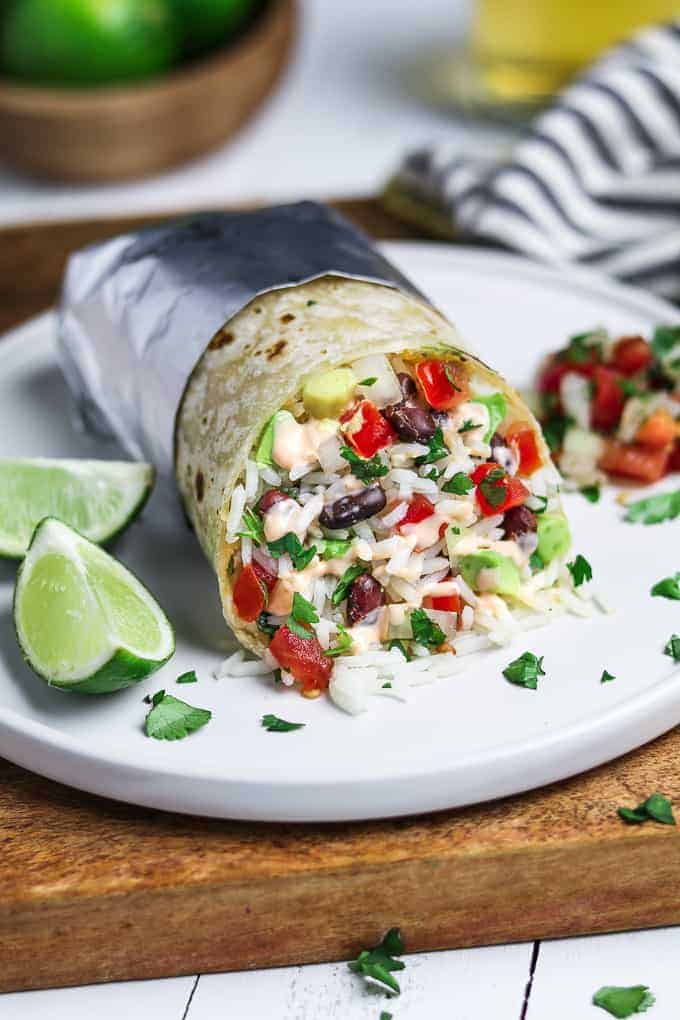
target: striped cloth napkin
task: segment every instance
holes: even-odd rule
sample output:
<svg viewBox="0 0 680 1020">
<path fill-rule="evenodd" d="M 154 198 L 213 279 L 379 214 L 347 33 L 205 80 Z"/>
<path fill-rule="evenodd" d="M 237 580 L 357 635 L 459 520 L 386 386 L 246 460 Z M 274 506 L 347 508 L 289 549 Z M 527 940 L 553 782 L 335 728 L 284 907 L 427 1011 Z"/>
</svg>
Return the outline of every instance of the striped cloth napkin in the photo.
<svg viewBox="0 0 680 1020">
<path fill-rule="evenodd" d="M 386 203 L 391 210 L 441 234 L 490 241 L 552 263 L 578 262 L 680 301 L 680 20 L 636 34 L 632 40 L 611 50 L 556 97 L 549 109 L 539 114 L 502 161 L 468 158 L 441 144 L 409 153 L 387 189 Z"/>
</svg>

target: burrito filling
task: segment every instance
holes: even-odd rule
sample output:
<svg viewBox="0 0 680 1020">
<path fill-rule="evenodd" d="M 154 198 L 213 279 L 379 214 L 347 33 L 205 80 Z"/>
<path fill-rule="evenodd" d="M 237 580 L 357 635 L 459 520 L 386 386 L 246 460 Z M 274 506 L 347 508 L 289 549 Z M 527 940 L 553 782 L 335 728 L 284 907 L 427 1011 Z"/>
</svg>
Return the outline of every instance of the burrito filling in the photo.
<svg viewBox="0 0 680 1020">
<path fill-rule="evenodd" d="M 342 704 L 348 663 L 372 667 L 389 658 L 396 672 L 431 656 L 446 664 L 485 636 L 485 644 L 506 644 L 517 630 L 545 621 L 555 609 L 582 609 L 585 595 L 573 589 L 567 562 L 571 535 L 559 501 L 559 477 L 551 463 L 543 463 L 535 425 L 519 402 L 514 406 L 463 356 L 434 357 L 402 352 L 400 356 L 375 355 L 307 377 L 300 398 L 275 414 L 264 430 L 232 495 L 226 531 L 235 611 L 245 627 L 269 644 L 264 657 L 288 685 L 296 684 L 310 697 L 329 687 L 332 698 Z"/>
</svg>

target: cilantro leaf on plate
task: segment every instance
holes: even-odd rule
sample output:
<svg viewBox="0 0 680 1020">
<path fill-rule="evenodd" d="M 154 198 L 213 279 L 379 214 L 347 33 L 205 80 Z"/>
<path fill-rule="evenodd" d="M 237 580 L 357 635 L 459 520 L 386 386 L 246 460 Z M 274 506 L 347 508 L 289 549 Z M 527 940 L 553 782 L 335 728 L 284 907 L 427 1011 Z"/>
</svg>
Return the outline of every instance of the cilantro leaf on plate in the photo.
<svg viewBox="0 0 680 1020">
<path fill-rule="evenodd" d="M 590 502 L 594 504 L 599 502 L 601 493 L 600 486 L 596 484 L 585 486 L 580 489 L 581 494 Z"/>
<path fill-rule="evenodd" d="M 592 580 L 592 568 L 588 561 L 579 553 L 573 562 L 567 563 L 567 567 L 573 579 L 574 587 L 579 587 L 583 582 Z"/>
<path fill-rule="evenodd" d="M 290 722 L 280 718 L 272 714 L 264 714 L 261 719 L 261 726 L 269 732 L 274 732 L 281 733 L 294 731 L 305 727 L 306 724 Z"/>
<path fill-rule="evenodd" d="M 349 446 L 343 446 L 340 450 L 340 455 L 349 463 L 352 473 L 361 481 L 367 482 L 379 477 L 385 476 L 388 472 L 388 465 L 383 462 L 378 454 L 370 458 L 364 458 L 358 455 Z"/>
<path fill-rule="evenodd" d="M 410 615 L 413 637 L 416 642 L 430 649 L 439 647 L 446 641 L 446 637 L 443 631 L 435 621 L 430 618 L 424 609 L 419 608 L 412 611 Z"/>
<path fill-rule="evenodd" d="M 442 491 L 453 494 L 462 495 L 468 494 L 474 486 L 471 478 L 465 472 L 456 472 L 442 487 Z"/>
<path fill-rule="evenodd" d="M 296 571 L 302 571 L 307 567 L 313 558 L 317 551 L 316 546 L 312 545 L 309 549 L 304 549 L 298 536 L 292 532 L 288 532 L 279 539 L 267 543 L 267 547 L 271 556 L 275 558 L 279 558 L 285 554 L 290 556 L 293 566 Z"/>
<path fill-rule="evenodd" d="M 605 683 L 610 682 L 616 679 L 616 677 L 610 673 L 605 669 L 602 673 L 600 680 L 601 683 Z"/>
<path fill-rule="evenodd" d="M 673 634 L 664 647 L 664 654 L 665 654 L 673 658 L 676 662 L 680 660 L 680 635 Z"/>
<path fill-rule="evenodd" d="M 213 714 L 208 710 L 192 706 L 160 690 L 152 699 L 152 707 L 146 717 L 144 728 L 146 736 L 161 740 L 176 740 L 185 738 L 188 734 L 194 732 L 209 722 Z"/>
<path fill-rule="evenodd" d="M 177 677 L 176 683 L 181 684 L 186 684 L 199 682 L 195 670 L 191 670 L 184 673 Z"/>
<path fill-rule="evenodd" d="M 663 579 L 655 584 L 652 588 L 650 592 L 652 596 L 657 596 L 675 600 L 680 600 L 680 571 L 674 575 Z"/>
<path fill-rule="evenodd" d="M 539 658 L 532 652 L 526 651 L 503 670 L 503 674 L 509 682 L 533 690 L 537 689 L 539 677 L 546 675 L 543 665 L 543 655 Z"/>
<path fill-rule="evenodd" d="M 402 970 L 406 967 L 403 961 L 394 958 L 404 953 L 404 944 L 398 928 L 392 928 L 387 933 L 380 944 L 372 949 L 362 951 L 356 959 L 348 964 L 350 970 L 382 984 L 394 994 L 399 995 L 401 990 L 397 980 L 392 976 L 393 972 Z"/>
<path fill-rule="evenodd" d="M 654 1004 L 655 999 L 649 990 L 648 986 L 639 985 L 630 987 L 610 986 L 604 986 L 595 993 L 592 1000 L 594 1005 L 601 1007 L 620 1020 L 624 1020 L 636 1013 L 644 1012 Z"/>
<path fill-rule="evenodd" d="M 639 523 L 651 525 L 674 519 L 680 516 L 680 489 L 672 492 L 665 492 L 636 501 L 627 505 L 626 512 L 624 519 L 626 522 Z"/>
<path fill-rule="evenodd" d="M 450 451 L 444 440 L 443 433 L 441 427 L 437 427 L 433 436 L 429 439 L 427 443 L 429 450 L 427 454 L 420 456 L 415 459 L 415 465 L 419 466 L 432 463 L 449 455 Z"/>
<path fill-rule="evenodd" d="M 676 823 L 673 813 L 671 801 L 659 793 L 654 793 L 643 802 L 633 809 L 622 807 L 618 808 L 618 815 L 628 824 L 640 824 L 648 820 L 653 820 L 662 824 L 675 825 Z"/>
</svg>

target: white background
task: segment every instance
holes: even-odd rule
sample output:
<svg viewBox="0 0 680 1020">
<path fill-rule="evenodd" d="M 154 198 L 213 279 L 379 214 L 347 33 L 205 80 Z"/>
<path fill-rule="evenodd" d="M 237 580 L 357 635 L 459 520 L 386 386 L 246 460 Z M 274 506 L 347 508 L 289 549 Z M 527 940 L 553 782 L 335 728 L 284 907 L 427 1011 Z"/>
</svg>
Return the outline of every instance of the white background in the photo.
<svg viewBox="0 0 680 1020">
<path fill-rule="evenodd" d="M 455 0 L 305 0 L 302 33 L 294 63 L 280 90 L 257 120 L 228 148 L 180 170 L 148 181 L 121 186 L 77 189 L 32 183 L 0 171 L 0 223 L 208 205 L 243 199 L 279 199 L 368 194 L 378 189 L 404 149 L 443 135 L 465 146 L 487 146 L 495 133 L 461 124 L 417 101 L 410 86 L 413 66 L 463 31 L 468 11 Z M 401 1020 L 520 1020 L 531 970 L 532 945 L 445 952 L 408 958 L 402 977 L 403 995 L 391 1004 L 369 991 L 342 964 L 93 987 L 0 996 L 1 1020 L 117 1020 L 122 1016 L 152 1020 L 363 1020 L 377 1020 L 383 1008 Z M 530 1020 L 560 1020 L 607 1016 L 589 1005 L 592 994 L 601 984 L 649 984 L 658 997 L 649 1020 L 678 1020 L 677 991 L 674 984 L 680 939 L 676 929 L 542 943 L 538 952 L 526 1017 Z"/>
</svg>

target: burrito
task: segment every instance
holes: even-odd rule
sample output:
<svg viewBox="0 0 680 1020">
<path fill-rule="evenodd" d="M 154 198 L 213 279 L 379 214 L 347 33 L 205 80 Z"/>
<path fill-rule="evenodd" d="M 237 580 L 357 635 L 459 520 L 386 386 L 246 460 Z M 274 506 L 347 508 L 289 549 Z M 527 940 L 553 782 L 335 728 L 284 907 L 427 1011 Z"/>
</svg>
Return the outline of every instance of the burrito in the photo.
<svg viewBox="0 0 680 1020">
<path fill-rule="evenodd" d="M 517 392 L 469 350 L 451 324 L 395 271 L 350 273 L 327 255 L 315 273 L 280 271 L 281 282 L 260 288 L 200 342 L 172 413 L 175 476 L 189 520 L 217 577 L 224 616 L 241 645 L 266 661 L 280 681 L 313 698 L 328 690 L 339 705 L 354 711 L 367 684 L 387 693 L 407 679 L 451 673 L 461 653 L 510 641 L 519 630 L 542 623 L 557 611 L 583 606 L 567 566 L 571 536 L 560 498 L 560 481 L 537 422 Z M 92 293 L 78 305 L 72 268 L 61 328 L 68 376 L 82 400 L 135 448 L 149 449 L 159 436 L 149 425 L 159 410 L 108 408 L 95 378 L 83 380 L 83 362 L 74 353 L 105 305 L 93 314 Z M 167 340 L 165 354 L 156 329 L 149 347 L 159 367 L 181 348 Z M 93 275 L 107 293 L 107 315 L 111 317 L 113 271 Z M 299 233 L 287 233 L 291 264 L 299 260 Z M 140 299 L 154 310 L 148 264 Z M 243 238 L 237 268 L 253 262 L 253 250 Z M 97 330 L 109 352 L 113 327 Z M 346 223 L 332 229 L 351 231 L 354 243 L 370 248 Z M 118 331 L 129 329 L 130 315 L 118 314 Z M 179 279 L 176 293 L 187 295 L 187 280 Z M 138 356 L 143 344 L 127 344 Z M 205 296 L 197 287 L 194 305 Z"/>
</svg>

